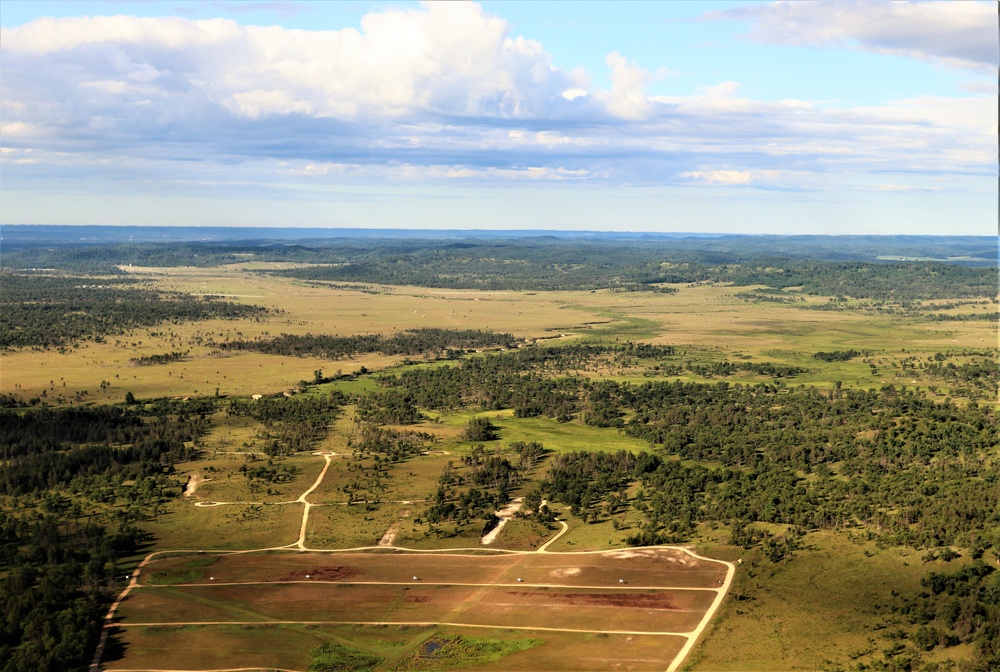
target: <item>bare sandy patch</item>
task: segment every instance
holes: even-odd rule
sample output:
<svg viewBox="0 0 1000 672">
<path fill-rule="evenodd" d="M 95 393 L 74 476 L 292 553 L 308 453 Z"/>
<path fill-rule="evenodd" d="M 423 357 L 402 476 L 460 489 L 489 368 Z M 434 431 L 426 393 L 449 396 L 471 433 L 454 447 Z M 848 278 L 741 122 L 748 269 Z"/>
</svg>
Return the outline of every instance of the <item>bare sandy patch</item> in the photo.
<svg viewBox="0 0 1000 672">
<path fill-rule="evenodd" d="M 502 509 L 495 514 L 499 519 L 498 524 L 480 539 L 483 545 L 488 545 L 493 543 L 508 520 L 512 519 L 516 513 L 522 506 L 523 502 L 523 498 L 519 497 L 513 500 Z"/>
</svg>

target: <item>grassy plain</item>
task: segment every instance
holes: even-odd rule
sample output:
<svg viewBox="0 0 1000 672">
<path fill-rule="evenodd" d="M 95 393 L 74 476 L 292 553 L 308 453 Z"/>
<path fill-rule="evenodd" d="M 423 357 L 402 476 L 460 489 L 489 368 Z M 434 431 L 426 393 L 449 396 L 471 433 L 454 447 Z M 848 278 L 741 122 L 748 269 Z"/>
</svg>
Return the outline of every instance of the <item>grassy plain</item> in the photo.
<svg viewBox="0 0 1000 672">
<path fill-rule="evenodd" d="M 872 386 L 889 382 L 924 387 L 941 383 L 892 368 L 892 363 L 910 355 L 923 359 L 935 353 L 997 347 L 997 323 L 985 321 L 939 322 L 889 315 L 867 315 L 849 311 L 811 310 L 802 306 L 824 306 L 826 297 L 805 297 L 804 303 L 747 303 L 735 297 L 748 289 L 707 285 L 680 286 L 677 294 L 594 292 L 488 292 L 435 290 L 411 287 L 380 287 L 375 294 L 329 285 L 310 285 L 255 273 L 252 269 L 237 265 L 218 268 L 128 269 L 162 289 L 215 295 L 276 309 L 260 320 L 210 321 L 148 328 L 60 352 L 27 350 L 0 353 L 0 391 L 29 397 L 45 393 L 50 400 L 121 401 L 129 390 L 140 398 L 173 396 L 244 395 L 281 392 L 311 378 L 317 368 L 327 373 L 378 370 L 398 364 L 403 358 L 375 354 L 334 361 L 243 352 L 221 355 L 208 343 L 287 334 L 386 334 L 419 327 L 468 328 L 506 331 L 527 339 L 560 337 L 563 342 L 584 338 L 611 341 L 633 339 L 676 345 L 685 359 L 708 362 L 735 355 L 810 368 L 794 382 L 828 385 L 839 378 L 845 385 Z M 824 363 L 812 358 L 812 352 L 853 349 L 869 350 L 885 364 L 874 376 L 866 362 Z M 175 351 L 188 352 L 184 360 L 156 366 L 132 366 L 130 358 Z"/>
<path fill-rule="evenodd" d="M 157 550 L 186 549 L 257 549 L 290 544 L 296 541 L 303 508 L 302 504 L 237 504 L 213 506 L 196 506 L 192 503 L 178 500 L 171 503 L 167 508 L 167 512 L 143 523 L 143 527 L 153 534 Z"/>
<path fill-rule="evenodd" d="M 696 647 L 686 667 L 692 670 L 814 670 L 826 659 L 845 665 L 868 661 L 893 644 L 898 617 L 885 608 L 898 593 L 909 594 L 921 591 L 920 579 L 928 570 L 953 572 L 963 563 L 921 562 L 922 551 L 898 547 L 880 550 L 873 542 L 851 541 L 844 535 L 826 532 L 809 535 L 809 544 L 790 559 L 775 565 L 763 560 L 758 550 L 747 552 L 734 580 L 729 599 L 724 602 L 707 635 Z M 962 647 L 938 649 L 923 656 L 927 663 L 941 657 L 963 657 Z"/>
</svg>

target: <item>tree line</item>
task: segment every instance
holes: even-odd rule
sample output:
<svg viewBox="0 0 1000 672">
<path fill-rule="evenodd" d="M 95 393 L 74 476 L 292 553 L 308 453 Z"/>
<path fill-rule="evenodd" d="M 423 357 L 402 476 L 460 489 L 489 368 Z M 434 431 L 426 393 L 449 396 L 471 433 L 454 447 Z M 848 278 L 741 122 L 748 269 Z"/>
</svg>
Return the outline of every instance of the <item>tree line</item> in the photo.
<svg viewBox="0 0 1000 672">
<path fill-rule="evenodd" d="M 499 347 L 514 348 L 520 340 L 508 333 L 500 333 L 478 330 L 454 330 L 435 328 L 422 328 L 409 330 L 387 336 L 380 334 L 370 334 L 346 337 L 325 335 L 297 335 L 285 334 L 269 339 L 229 341 L 217 345 L 220 349 L 232 351 L 252 351 L 283 356 L 307 356 L 338 360 L 361 354 L 378 353 L 389 355 L 416 355 L 424 353 L 445 354 L 451 358 L 456 358 L 468 350 Z"/>
</svg>

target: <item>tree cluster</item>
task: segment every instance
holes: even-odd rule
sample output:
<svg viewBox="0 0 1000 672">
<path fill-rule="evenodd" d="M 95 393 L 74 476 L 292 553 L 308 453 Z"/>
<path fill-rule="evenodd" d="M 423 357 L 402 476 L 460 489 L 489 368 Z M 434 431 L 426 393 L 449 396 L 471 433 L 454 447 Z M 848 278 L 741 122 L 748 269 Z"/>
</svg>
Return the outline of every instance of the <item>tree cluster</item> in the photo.
<svg viewBox="0 0 1000 672">
<path fill-rule="evenodd" d="M 245 350 L 285 356 L 308 356 L 339 360 L 357 355 L 377 352 L 388 355 L 404 355 L 456 353 L 461 354 L 466 350 L 499 347 L 512 348 L 519 342 L 511 334 L 474 330 L 453 330 L 434 328 L 422 328 L 402 332 L 389 336 L 373 334 L 346 337 L 323 335 L 294 335 L 286 334 L 270 339 L 230 341 L 219 344 L 220 349 L 238 351 Z"/>
<path fill-rule="evenodd" d="M 260 316 L 268 312 L 264 307 L 200 298 L 180 293 L 162 293 L 136 287 L 133 283 L 122 279 L 104 280 L 96 285 L 94 280 L 79 277 L 23 275 L 4 273 L 2 277 L 3 291 L 0 295 L 0 349 L 27 347 L 67 347 L 88 339 L 102 339 L 109 335 L 117 335 L 138 327 L 211 319 L 234 319 Z"/>
</svg>

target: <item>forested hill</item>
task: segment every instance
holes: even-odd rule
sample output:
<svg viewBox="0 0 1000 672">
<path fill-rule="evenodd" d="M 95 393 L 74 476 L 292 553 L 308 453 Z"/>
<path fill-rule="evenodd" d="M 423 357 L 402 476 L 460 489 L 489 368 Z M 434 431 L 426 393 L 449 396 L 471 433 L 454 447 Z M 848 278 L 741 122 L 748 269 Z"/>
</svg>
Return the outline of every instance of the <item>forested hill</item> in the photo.
<svg viewBox="0 0 1000 672">
<path fill-rule="evenodd" d="M 119 273 L 122 266 L 210 266 L 251 261 L 292 262 L 309 266 L 272 272 L 305 280 L 408 285 L 460 289 L 541 291 L 579 289 L 657 290 L 670 283 L 724 282 L 742 286 L 795 287 L 806 293 L 872 299 L 915 300 L 934 298 L 985 298 L 997 295 L 996 240 L 988 237 L 764 236 L 608 238 L 594 237 L 431 238 L 341 238 L 332 240 L 153 243 L 55 245 L 2 252 L 0 262 L 5 271 L 22 272 L 26 269 L 52 268 L 81 273 Z"/>
<path fill-rule="evenodd" d="M 130 227 L 112 226 L 4 225 L 1 252 L 38 248 L 108 247 L 128 243 L 168 243 L 173 246 L 185 243 L 228 246 L 295 243 L 307 247 L 318 247 L 350 244 L 364 246 L 402 243 L 438 247 L 457 242 L 523 241 L 556 240 L 570 243 L 595 242 L 602 244 L 623 242 L 669 246 L 675 248 L 727 254 L 751 254 L 763 257 L 779 250 L 794 257 L 827 260 L 869 260 L 884 256 L 904 257 L 909 259 L 940 260 L 964 258 L 988 263 L 997 258 L 996 238 L 986 236 L 850 235 L 763 235 L 606 231 L 441 229 L 410 229 L 213 227 L 159 226 Z"/>
</svg>

